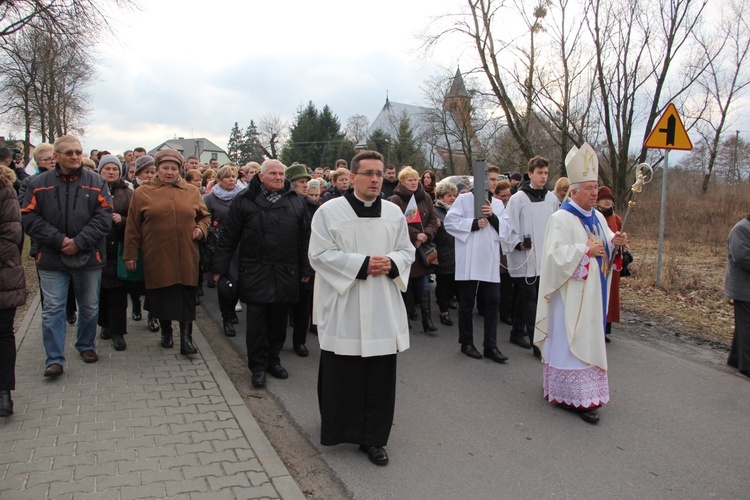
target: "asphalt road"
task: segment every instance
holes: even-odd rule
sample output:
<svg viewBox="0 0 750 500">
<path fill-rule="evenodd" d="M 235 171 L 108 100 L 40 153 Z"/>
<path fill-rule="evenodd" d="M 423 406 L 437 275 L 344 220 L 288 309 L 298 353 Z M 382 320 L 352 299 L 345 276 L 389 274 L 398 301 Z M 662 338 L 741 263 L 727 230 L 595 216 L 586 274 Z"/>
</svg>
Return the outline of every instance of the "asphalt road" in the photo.
<svg viewBox="0 0 750 500">
<path fill-rule="evenodd" d="M 659 337 L 654 328 L 637 322 L 633 325 L 615 325 L 612 343 L 608 344 L 611 402 L 600 410 L 601 420 L 596 426 L 583 422 L 578 415 L 549 405 L 542 397 L 542 365 L 530 352 L 508 343 L 509 326 L 501 324 L 498 333 L 499 349 L 511 359 L 504 365 L 468 358 L 459 352 L 457 327 L 441 326 L 435 337 L 421 332 L 421 324 L 412 331 L 411 348 L 398 356 L 398 387 L 394 425 L 387 448 L 391 461 L 387 467 L 376 467 L 354 445 L 319 446 L 319 418 L 316 389 L 319 349 L 315 335 L 308 335 L 309 358 L 300 358 L 291 350 L 291 327 L 281 362 L 290 371 L 290 379 L 282 381 L 269 377 L 267 390 L 282 406 L 302 434 L 318 451 L 355 499 L 421 498 L 750 498 L 750 434 L 750 380 L 724 366 L 725 353 Z M 216 335 L 244 354 L 245 313 L 240 313 L 237 338 L 223 336 L 215 291 L 207 288 L 201 307 L 218 328 L 204 335 Z M 475 314 L 475 342 L 481 350 L 481 317 Z M 433 317 L 437 325 L 437 309 L 433 303 Z M 239 383 L 249 384 L 249 376 Z"/>
</svg>

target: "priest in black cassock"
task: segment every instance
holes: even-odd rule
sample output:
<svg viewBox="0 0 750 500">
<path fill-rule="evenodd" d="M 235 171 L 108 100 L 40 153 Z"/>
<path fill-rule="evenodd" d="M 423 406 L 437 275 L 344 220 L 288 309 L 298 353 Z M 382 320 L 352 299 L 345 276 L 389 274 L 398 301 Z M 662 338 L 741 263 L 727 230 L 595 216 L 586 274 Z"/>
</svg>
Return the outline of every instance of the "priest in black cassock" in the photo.
<svg viewBox="0 0 750 500">
<path fill-rule="evenodd" d="M 409 334 L 407 318 L 401 295 L 407 288 L 410 267 L 414 259 L 415 249 L 411 243 L 404 215 L 397 206 L 380 198 L 384 167 L 382 154 L 374 151 L 364 151 L 357 154 L 351 162 L 351 189 L 343 196 L 329 201 L 318 209 L 313 219 L 309 251 L 310 262 L 317 274 L 315 283 L 313 321 L 317 325 L 321 352 L 318 385 L 318 396 L 321 415 L 321 445 L 333 445 L 343 443 L 357 444 L 373 463 L 385 466 L 388 462 L 388 456 L 385 450 L 393 421 L 396 383 L 396 353 L 409 348 Z"/>
</svg>

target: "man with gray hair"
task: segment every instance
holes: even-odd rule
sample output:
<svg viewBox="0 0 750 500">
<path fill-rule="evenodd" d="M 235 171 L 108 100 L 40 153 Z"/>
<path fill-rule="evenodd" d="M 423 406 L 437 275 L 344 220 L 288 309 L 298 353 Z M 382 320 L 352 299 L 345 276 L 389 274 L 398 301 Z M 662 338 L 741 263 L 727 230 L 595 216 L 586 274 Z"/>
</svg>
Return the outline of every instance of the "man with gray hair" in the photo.
<svg viewBox="0 0 750 500">
<path fill-rule="evenodd" d="M 73 283 L 79 308 L 76 347 L 85 363 L 94 363 L 99 359 L 94 347 L 98 316 L 101 273 L 106 257 L 106 237 L 112 224 L 112 200 L 104 178 L 82 167 L 83 153 L 81 143 L 76 137 L 66 135 L 57 139 L 54 144 L 55 168 L 35 176 L 29 183 L 22 204 L 22 216 L 25 232 L 38 243 L 36 258 L 40 287 L 43 298 L 42 336 L 47 356 L 44 377 L 62 376 L 65 359 L 66 330 L 65 314 L 69 283 Z"/>
<path fill-rule="evenodd" d="M 250 180 L 248 187 L 235 197 L 222 227 L 213 262 L 214 282 L 226 283 L 233 254 L 239 244 L 239 281 L 236 285 L 240 300 L 247 303 L 246 342 L 249 368 L 252 373 L 252 386 L 259 388 L 266 385 L 266 372 L 279 379 L 288 379 L 288 371 L 281 366 L 279 354 L 285 342 L 288 307 L 298 301 L 300 283 L 309 281 L 313 273 L 308 261 L 307 251 L 310 234 L 310 224 L 308 212 L 304 199 L 295 192 L 290 181 L 285 179 L 285 167 L 279 160 L 271 159 L 263 163 L 259 173 Z"/>
</svg>

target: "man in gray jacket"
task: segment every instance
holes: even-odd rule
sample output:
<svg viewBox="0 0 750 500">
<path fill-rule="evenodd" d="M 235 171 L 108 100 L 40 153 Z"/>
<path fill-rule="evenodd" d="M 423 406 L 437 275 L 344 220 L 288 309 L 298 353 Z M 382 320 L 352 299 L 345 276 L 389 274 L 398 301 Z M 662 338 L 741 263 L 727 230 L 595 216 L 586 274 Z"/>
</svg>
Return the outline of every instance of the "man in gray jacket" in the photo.
<svg viewBox="0 0 750 500">
<path fill-rule="evenodd" d="M 29 184 L 22 203 L 22 221 L 26 233 L 37 242 L 36 259 L 43 302 L 42 334 L 47 357 L 44 377 L 58 377 L 63 373 L 66 327 L 65 309 L 69 284 L 72 280 L 79 309 L 76 347 L 85 363 L 93 363 L 99 360 L 95 350 L 95 336 L 97 327 L 101 271 L 105 263 L 105 240 L 112 224 L 112 202 L 106 182 L 99 175 L 82 167 L 82 146 L 77 138 L 66 134 L 54 142 L 55 168 L 36 176 Z"/>
<path fill-rule="evenodd" d="M 725 281 L 725 295 L 734 301 L 735 321 L 734 335 L 727 363 L 728 365 L 739 369 L 741 374 L 750 377 L 750 215 L 736 224 L 730 233 L 728 240 L 728 258 Z"/>
</svg>

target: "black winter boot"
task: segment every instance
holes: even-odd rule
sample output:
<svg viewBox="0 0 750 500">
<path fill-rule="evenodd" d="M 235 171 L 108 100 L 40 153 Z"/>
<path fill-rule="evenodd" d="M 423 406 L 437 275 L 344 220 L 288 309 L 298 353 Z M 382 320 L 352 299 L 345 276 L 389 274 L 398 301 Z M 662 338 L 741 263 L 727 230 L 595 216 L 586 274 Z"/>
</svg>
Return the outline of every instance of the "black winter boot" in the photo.
<svg viewBox="0 0 750 500">
<path fill-rule="evenodd" d="M 167 320 L 157 320 L 161 328 L 161 346 L 164 348 L 173 348 L 173 331 L 171 321 Z"/>
<path fill-rule="evenodd" d="M 185 355 L 189 355 L 196 354 L 198 351 L 196 347 L 194 346 L 192 338 L 192 322 L 180 322 L 180 340 L 181 344 L 180 349 L 181 354 Z"/>
<path fill-rule="evenodd" d="M 432 321 L 431 316 L 431 309 L 430 290 L 419 290 L 419 299 L 422 318 L 423 330 L 425 333 L 439 331 Z"/>
</svg>

